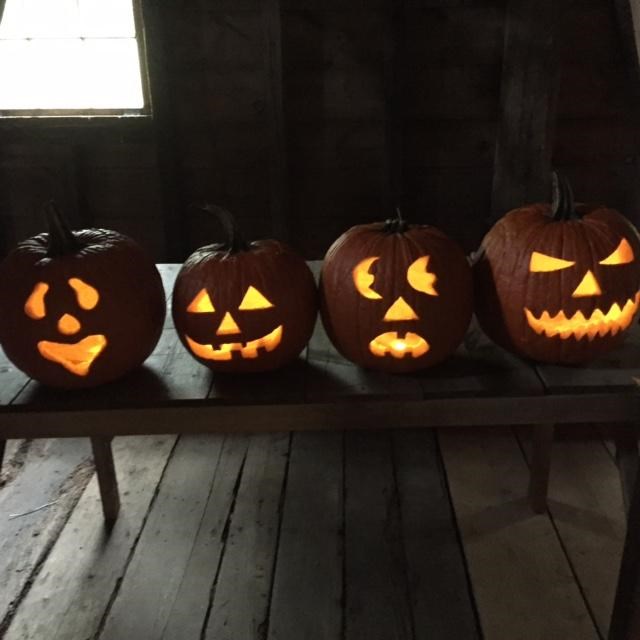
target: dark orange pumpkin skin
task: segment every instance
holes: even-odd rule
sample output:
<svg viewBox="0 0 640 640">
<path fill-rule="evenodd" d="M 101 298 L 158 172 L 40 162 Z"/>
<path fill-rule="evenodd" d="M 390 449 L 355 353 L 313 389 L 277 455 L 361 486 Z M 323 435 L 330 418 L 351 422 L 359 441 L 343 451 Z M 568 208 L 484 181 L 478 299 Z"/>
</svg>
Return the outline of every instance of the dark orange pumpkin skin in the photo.
<svg viewBox="0 0 640 640">
<path fill-rule="evenodd" d="M 469 324 L 472 312 L 472 282 L 471 271 L 463 251 L 456 243 L 434 227 L 423 225 L 407 225 L 401 220 L 354 226 L 334 242 L 325 256 L 320 281 L 321 317 L 328 336 L 338 351 L 346 358 L 362 367 L 394 373 L 414 372 L 434 365 L 448 357 L 462 341 Z M 382 356 L 373 354 L 370 345 L 376 336 L 395 331 L 400 338 L 410 332 L 423 338 L 429 345 L 428 352 L 414 358 L 409 352 L 398 358 L 388 353 Z M 428 255 L 428 271 L 435 276 L 434 287 L 438 295 L 428 295 L 413 288 L 407 278 L 409 265 Z M 369 270 L 374 279 L 371 287 L 381 298 L 372 299 L 363 296 L 355 285 L 353 270 L 361 261 L 373 257 L 377 258 Z M 384 320 L 390 308 L 401 297 L 416 315 L 416 319 Z"/>
<path fill-rule="evenodd" d="M 69 232 L 70 236 L 61 242 L 64 248 L 53 257 L 50 251 L 51 233 L 44 233 L 21 242 L 6 258 L 0 266 L 0 342 L 8 358 L 20 369 L 32 378 L 49 386 L 69 389 L 97 386 L 120 377 L 142 364 L 154 349 L 162 332 L 166 306 L 162 281 L 153 261 L 139 245 L 130 238 L 111 230 L 92 229 Z M 58 363 L 44 358 L 36 347 L 41 340 L 67 344 L 93 334 L 105 335 L 107 342 L 104 351 L 93 361 L 87 375 L 74 375 Z M 68 284 L 71 278 L 79 278 L 96 289 L 100 297 L 96 307 L 87 311 L 80 308 L 75 292 Z M 38 282 L 45 283 L 50 287 L 44 298 L 46 316 L 40 319 L 29 318 L 25 313 L 25 303 Z M 72 336 L 61 335 L 56 324 L 64 314 L 73 315 L 80 323 L 80 330 Z"/>
<path fill-rule="evenodd" d="M 317 290 L 313 276 L 304 259 L 282 242 L 274 240 L 263 240 L 250 243 L 238 239 L 238 231 L 233 222 L 228 243 L 211 245 L 200 248 L 187 259 L 177 277 L 172 296 L 172 311 L 174 323 L 181 341 L 194 358 L 215 372 L 224 373 L 251 373 L 275 370 L 295 360 L 306 346 L 313 330 L 317 314 Z M 224 350 L 225 343 L 245 346 L 281 328 L 278 344 L 270 350 L 261 345 L 250 354 L 237 347 L 225 355 L 229 359 L 214 359 L 198 355 L 190 341 L 198 343 L 203 350 Z M 268 308 L 240 309 L 250 286 L 272 305 Z M 212 306 L 212 311 L 196 313 L 187 310 L 201 291 L 206 291 Z M 226 316 L 235 324 L 233 332 L 225 334 L 218 333 Z"/>
<path fill-rule="evenodd" d="M 578 318 L 578 312 L 588 319 L 601 312 L 605 314 L 616 304 L 622 309 L 629 301 L 635 302 L 640 286 L 640 242 L 637 231 L 627 219 L 616 211 L 600 205 L 573 204 L 574 215 L 567 219 L 554 217 L 553 204 L 532 204 L 509 212 L 486 234 L 474 264 L 475 310 L 482 328 L 496 343 L 517 354 L 541 362 L 564 364 L 579 364 L 588 362 L 606 353 L 620 344 L 627 333 L 623 328 L 590 338 L 585 334 L 579 338 L 575 333 L 564 338 L 557 334 L 539 333 L 530 326 L 525 308 L 536 318 L 557 317 L 561 311 L 566 318 Z M 552 271 L 530 272 L 532 252 L 548 255 L 575 265 Z M 611 265 L 599 264 L 615 251 L 622 239 L 627 240 L 635 258 L 626 264 Z M 600 293 L 581 296 L 573 296 L 589 270 L 600 288 Z"/>
</svg>

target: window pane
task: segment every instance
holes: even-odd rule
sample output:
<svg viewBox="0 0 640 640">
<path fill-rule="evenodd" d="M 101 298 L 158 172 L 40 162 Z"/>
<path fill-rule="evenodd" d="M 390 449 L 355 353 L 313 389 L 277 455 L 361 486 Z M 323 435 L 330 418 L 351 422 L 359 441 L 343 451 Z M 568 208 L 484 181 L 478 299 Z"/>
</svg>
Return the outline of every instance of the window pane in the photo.
<svg viewBox="0 0 640 640">
<path fill-rule="evenodd" d="M 135 39 L 105 40 L 10 40 L 0 41 L 0 109 L 97 109 L 142 108 L 144 103 L 140 76 L 137 44 Z"/>
<path fill-rule="evenodd" d="M 81 28 L 81 35 L 87 37 L 136 37 L 133 10 L 131 0 L 77 0 L 79 7 L 79 12 Z"/>
<path fill-rule="evenodd" d="M 5 13 L 0 30 L 0 38 L 55 38 L 80 37 L 80 27 L 78 6 L 76 0 L 6 0 Z"/>
</svg>

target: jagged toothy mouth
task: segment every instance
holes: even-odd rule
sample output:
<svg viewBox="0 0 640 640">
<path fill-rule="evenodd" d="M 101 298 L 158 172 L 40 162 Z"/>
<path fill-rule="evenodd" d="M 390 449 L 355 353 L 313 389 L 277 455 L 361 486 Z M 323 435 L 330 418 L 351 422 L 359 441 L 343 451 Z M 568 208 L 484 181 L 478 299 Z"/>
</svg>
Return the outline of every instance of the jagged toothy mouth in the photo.
<svg viewBox="0 0 640 640">
<path fill-rule="evenodd" d="M 95 360 L 104 350 L 107 345 L 107 338 L 103 335 L 90 335 L 75 343 L 62 343 L 47 341 L 40 341 L 37 345 L 39 351 L 42 357 L 59 364 L 72 373 L 79 376 L 87 376 L 91 366 Z"/>
<path fill-rule="evenodd" d="M 594 310 L 588 318 L 580 311 L 575 312 L 572 317 L 567 317 L 563 311 L 558 312 L 555 316 L 551 316 L 546 310 L 538 318 L 527 308 L 523 309 L 529 326 L 539 335 L 544 334 L 548 337 L 558 336 L 563 339 L 573 338 L 580 341 L 586 335 L 589 341 L 593 341 L 597 336 L 603 337 L 607 335 L 615 336 L 618 332 L 626 330 L 631 323 L 640 303 L 640 292 L 638 292 L 633 299 L 628 299 L 622 308 L 615 302 L 606 313 L 599 309 Z"/>
<path fill-rule="evenodd" d="M 240 353 L 243 359 L 254 359 L 258 357 L 258 352 L 260 348 L 264 348 L 267 352 L 271 352 L 278 347 L 282 339 L 283 331 L 283 326 L 279 325 L 276 329 L 262 337 L 243 343 L 239 342 L 225 343 L 216 348 L 209 344 L 202 344 L 192 340 L 188 335 L 184 335 L 191 350 L 195 355 L 204 359 L 218 361 L 228 361 L 232 359 L 234 351 Z"/>
<path fill-rule="evenodd" d="M 414 358 L 418 358 L 428 352 L 430 345 L 426 340 L 417 334 L 410 332 L 405 333 L 404 338 L 398 338 L 398 332 L 386 332 L 373 339 L 369 344 L 370 351 L 374 356 L 382 357 L 388 354 L 394 357 L 400 359 L 409 354 Z"/>
</svg>

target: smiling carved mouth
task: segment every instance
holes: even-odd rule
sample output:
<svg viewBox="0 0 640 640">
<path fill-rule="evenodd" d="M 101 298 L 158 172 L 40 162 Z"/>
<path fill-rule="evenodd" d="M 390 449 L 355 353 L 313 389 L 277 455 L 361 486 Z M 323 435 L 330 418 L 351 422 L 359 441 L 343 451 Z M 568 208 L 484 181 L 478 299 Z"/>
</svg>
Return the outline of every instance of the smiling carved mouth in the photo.
<svg viewBox="0 0 640 640">
<path fill-rule="evenodd" d="M 243 359 L 253 359 L 258 357 L 258 349 L 263 348 L 269 353 L 279 346 L 282 338 L 283 330 L 283 326 L 281 325 L 266 335 L 246 343 L 242 343 L 238 342 L 221 344 L 219 348 L 215 348 L 209 344 L 202 344 L 195 341 L 185 334 L 185 337 L 192 352 L 197 356 L 207 360 L 224 361 L 232 360 L 233 352 L 239 352 Z"/>
<path fill-rule="evenodd" d="M 40 341 L 37 345 L 39 351 L 42 357 L 61 365 L 70 372 L 78 376 L 84 376 L 88 375 L 91 365 L 99 355 L 103 352 L 107 345 L 107 341 L 105 335 L 90 335 L 75 343 L 60 343 L 48 341 Z"/>
<path fill-rule="evenodd" d="M 629 327 L 640 303 L 640 292 L 638 292 L 634 299 L 628 299 L 622 308 L 615 302 L 605 314 L 598 308 L 587 319 L 580 310 L 568 318 L 562 310 L 552 317 L 546 310 L 537 318 L 528 308 L 524 309 L 528 324 L 538 335 L 544 334 L 548 337 L 560 336 L 561 340 L 572 337 L 578 341 L 587 335 L 589 341 L 593 341 L 598 336 L 603 337 L 609 334 L 613 336 Z"/>
<path fill-rule="evenodd" d="M 417 358 L 428 352 L 430 346 L 426 340 L 417 334 L 410 332 L 405 333 L 404 338 L 398 338 L 398 332 L 386 332 L 373 339 L 369 344 L 370 352 L 379 357 L 389 354 L 395 358 L 402 359 L 406 354 L 410 354 L 413 358 Z"/>
</svg>

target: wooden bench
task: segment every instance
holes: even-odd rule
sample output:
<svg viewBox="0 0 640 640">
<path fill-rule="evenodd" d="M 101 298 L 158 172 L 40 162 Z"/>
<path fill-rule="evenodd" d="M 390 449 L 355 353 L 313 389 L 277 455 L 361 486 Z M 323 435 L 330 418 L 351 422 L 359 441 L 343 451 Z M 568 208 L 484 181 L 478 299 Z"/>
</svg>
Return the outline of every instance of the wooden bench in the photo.
<svg viewBox="0 0 640 640">
<path fill-rule="evenodd" d="M 618 432 L 616 444 L 625 502 L 630 510 L 627 539 L 609 640 L 636 639 L 640 631 L 640 550 L 634 541 L 640 533 L 640 492 L 634 490 L 638 457 L 636 424 L 640 409 L 640 397 L 633 379 L 640 376 L 640 330 L 634 329 L 624 348 L 587 368 L 539 366 L 524 362 L 493 345 L 473 326 L 455 355 L 443 365 L 415 376 L 394 376 L 361 370 L 342 359 L 331 346 L 319 322 L 307 350 L 295 365 L 269 375 L 215 377 L 184 350 L 168 317 L 158 346 L 143 368 L 125 379 L 101 388 L 80 392 L 62 392 L 46 389 L 14 369 L 5 359 L 0 360 L 0 463 L 7 438 L 75 437 L 90 434 L 105 518 L 111 524 L 118 517 L 119 499 L 110 440 L 117 435 L 176 433 L 248 432 L 502 425 L 534 425 L 530 494 L 533 510 L 544 511 L 555 424 L 626 423 L 632 427 Z M 160 266 L 166 290 L 169 294 L 179 267 L 173 264 Z"/>
</svg>

